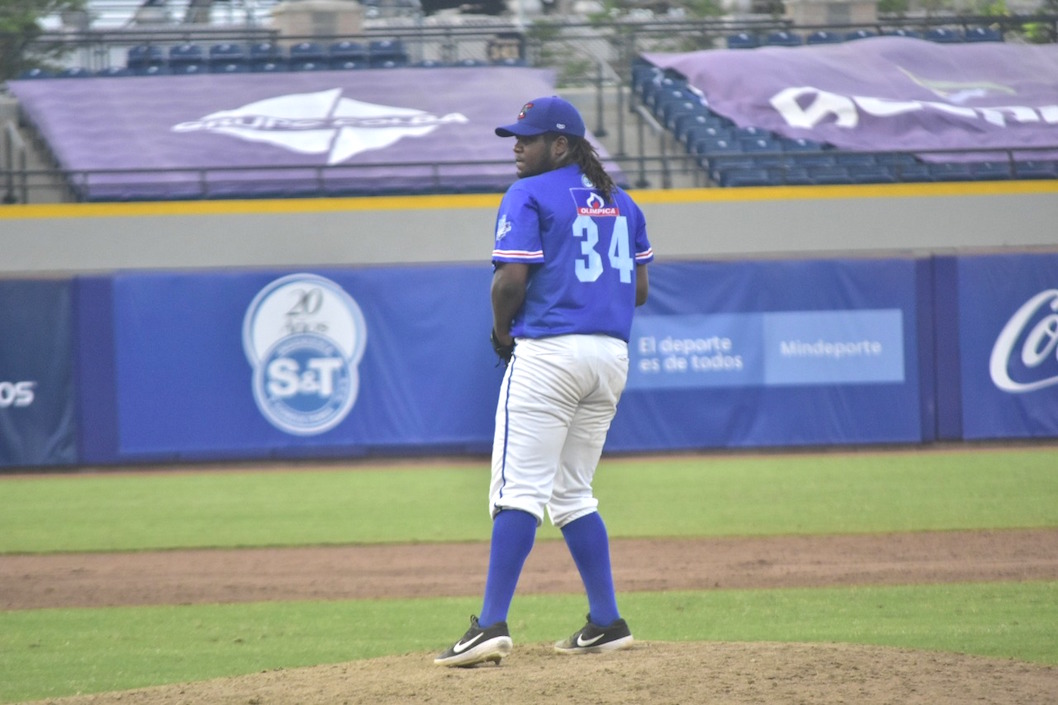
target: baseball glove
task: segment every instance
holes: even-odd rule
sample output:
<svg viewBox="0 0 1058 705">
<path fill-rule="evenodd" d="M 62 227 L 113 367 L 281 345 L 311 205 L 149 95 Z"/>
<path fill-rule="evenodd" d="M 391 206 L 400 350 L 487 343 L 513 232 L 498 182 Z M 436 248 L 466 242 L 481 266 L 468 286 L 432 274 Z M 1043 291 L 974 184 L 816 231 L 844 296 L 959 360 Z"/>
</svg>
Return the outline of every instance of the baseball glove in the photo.
<svg viewBox="0 0 1058 705">
<path fill-rule="evenodd" d="M 500 342 L 494 329 L 493 331 L 492 329 L 490 337 L 491 343 L 494 351 L 504 365 L 508 364 L 514 352 L 514 346 L 513 342 L 509 345 L 505 345 Z"/>
</svg>

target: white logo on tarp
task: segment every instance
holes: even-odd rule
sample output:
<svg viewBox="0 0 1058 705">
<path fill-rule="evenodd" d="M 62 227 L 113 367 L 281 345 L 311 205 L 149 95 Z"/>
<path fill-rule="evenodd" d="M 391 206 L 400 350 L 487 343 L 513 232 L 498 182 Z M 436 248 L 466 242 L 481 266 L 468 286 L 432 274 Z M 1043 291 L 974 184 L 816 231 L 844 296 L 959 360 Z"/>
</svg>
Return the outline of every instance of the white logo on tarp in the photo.
<svg viewBox="0 0 1058 705">
<path fill-rule="evenodd" d="M 366 342 L 366 328 L 361 310 L 355 300 L 333 281 L 313 274 L 294 274 L 273 281 L 258 293 L 248 308 L 243 322 L 243 347 L 253 371 L 252 385 L 255 402 L 266 419 L 280 430 L 302 436 L 319 434 L 332 429 L 346 417 L 354 405 L 359 389 L 359 365 Z"/>
<path fill-rule="evenodd" d="M 993 347 L 990 360 L 990 374 L 994 383 L 999 389 L 1013 393 L 1031 392 L 1058 383 L 1058 374 L 1048 377 L 1031 381 L 1015 381 L 1009 374 L 1009 363 L 1017 355 L 1024 366 L 1030 369 L 1040 368 L 1049 358 L 1058 365 L 1058 289 L 1049 289 L 1040 292 L 1025 302 L 1007 322 L 997 338 Z"/>
<path fill-rule="evenodd" d="M 1009 127 L 1008 123 L 1021 124 L 1058 124 L 1058 105 L 1038 106 L 1000 106 L 975 108 L 934 101 L 904 100 L 859 96 L 848 96 L 834 93 L 809 86 L 783 88 L 768 101 L 791 127 L 810 129 L 824 122 L 831 122 L 839 128 L 852 129 L 857 128 L 862 114 L 878 118 L 892 118 L 908 113 L 931 111 L 972 122 L 983 121 L 997 127 Z"/>
<path fill-rule="evenodd" d="M 439 115 L 416 109 L 380 105 L 341 97 L 342 89 L 336 88 L 313 93 L 284 95 L 259 101 L 234 109 L 215 112 L 196 120 L 177 124 L 170 128 L 175 132 L 214 132 L 253 142 L 262 142 L 304 154 L 326 154 L 328 165 L 340 163 L 362 152 L 386 148 L 404 138 L 426 136 L 443 124 L 464 123 L 469 121 L 461 112 Z"/>
<path fill-rule="evenodd" d="M 16 382 L 8 381 L 0 381 L 0 409 L 12 407 L 26 407 L 31 405 L 35 398 L 35 389 L 37 385 L 37 381 L 30 381 L 29 380 Z"/>
</svg>

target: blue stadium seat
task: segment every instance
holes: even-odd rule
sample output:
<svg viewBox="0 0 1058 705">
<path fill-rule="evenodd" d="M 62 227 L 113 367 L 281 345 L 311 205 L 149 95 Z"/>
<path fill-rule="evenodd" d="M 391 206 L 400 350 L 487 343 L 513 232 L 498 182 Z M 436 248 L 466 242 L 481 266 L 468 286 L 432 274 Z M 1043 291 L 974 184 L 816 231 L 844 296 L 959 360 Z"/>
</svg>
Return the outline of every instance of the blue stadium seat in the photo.
<svg viewBox="0 0 1058 705">
<path fill-rule="evenodd" d="M 132 72 L 127 67 L 115 66 L 110 66 L 97 71 L 96 75 L 100 77 L 122 77 L 132 75 Z"/>
<path fill-rule="evenodd" d="M 514 57 L 503 57 L 505 58 L 496 59 L 491 62 L 493 65 L 502 66 L 523 67 L 528 65 L 528 63 L 524 58 Z"/>
<path fill-rule="evenodd" d="M 725 187 L 735 187 L 764 186 L 775 185 L 776 179 L 771 175 L 767 169 L 761 168 L 732 168 L 723 170 L 718 181 L 719 185 Z"/>
<path fill-rule="evenodd" d="M 91 71 L 82 67 L 69 67 L 61 70 L 56 76 L 60 78 L 78 78 L 89 77 L 95 75 Z"/>
<path fill-rule="evenodd" d="M 847 167 L 848 172 L 852 183 L 862 184 L 873 183 L 894 183 L 898 180 L 888 166 L 877 164 L 869 165 L 851 165 Z"/>
<path fill-rule="evenodd" d="M 261 66 L 269 65 L 274 66 L 280 66 L 286 63 L 282 51 L 278 45 L 272 42 L 256 42 L 250 46 L 249 59 L 251 70 L 259 70 Z"/>
<path fill-rule="evenodd" d="M 1051 179 L 1058 178 L 1058 162 L 1042 160 L 1025 160 L 1014 163 L 1014 177 L 1018 179 Z"/>
<path fill-rule="evenodd" d="M 766 136 L 760 137 L 745 139 L 739 139 L 738 143 L 743 152 L 750 153 L 778 153 L 782 151 L 778 141 Z"/>
<path fill-rule="evenodd" d="M 464 58 L 456 61 L 453 65 L 457 67 L 477 67 L 488 66 L 487 62 L 479 59 L 469 58 Z"/>
<path fill-rule="evenodd" d="M 864 29 L 859 29 L 846 33 L 844 37 L 846 41 L 851 41 L 874 37 L 878 35 L 875 32 Z"/>
<path fill-rule="evenodd" d="M 332 68 L 329 64 L 324 62 L 304 61 L 292 61 L 290 65 L 290 70 L 303 72 L 322 71 L 330 70 Z"/>
<path fill-rule="evenodd" d="M 835 164 L 848 167 L 857 166 L 873 166 L 878 164 L 874 154 L 866 153 L 835 151 L 833 155 L 834 156 Z"/>
<path fill-rule="evenodd" d="M 837 164 L 832 150 L 818 150 L 815 151 L 787 152 L 787 159 L 791 165 L 806 168 L 833 166 Z"/>
<path fill-rule="evenodd" d="M 409 58 L 402 41 L 397 39 L 370 40 L 368 47 L 368 55 L 370 66 L 377 68 L 387 68 L 404 66 L 408 64 Z"/>
<path fill-rule="evenodd" d="M 369 64 L 368 48 L 361 43 L 346 40 L 333 43 L 328 47 L 327 54 L 328 60 L 332 68 L 348 69 L 353 68 L 366 68 Z M 292 49 L 291 54 L 292 60 L 294 56 Z M 311 59 L 318 62 L 320 59 Z"/>
<path fill-rule="evenodd" d="M 208 53 L 208 63 L 210 71 L 216 73 L 230 73 L 248 70 L 249 66 L 245 52 L 242 45 L 233 43 L 222 43 L 211 46 Z"/>
<path fill-rule="evenodd" d="M 889 168 L 899 182 L 931 182 L 935 180 L 933 173 L 927 164 L 916 161 L 912 163 L 906 164 L 889 165 Z"/>
<path fill-rule="evenodd" d="M 824 30 L 818 30 L 810 33 L 806 38 L 806 44 L 812 45 L 840 43 L 844 41 L 844 37 L 840 34 Z"/>
<path fill-rule="evenodd" d="M 708 136 L 716 137 L 722 135 L 730 137 L 730 131 L 723 123 L 710 113 L 705 113 L 698 115 L 694 115 L 685 120 L 679 121 L 674 130 L 674 135 L 679 142 L 690 148 L 697 139 Z"/>
<path fill-rule="evenodd" d="M 818 167 L 808 167 L 808 175 L 813 184 L 820 185 L 850 184 L 853 183 L 852 179 L 847 169 L 841 166 L 818 166 Z"/>
<path fill-rule="evenodd" d="M 127 53 L 126 65 L 131 70 L 135 72 L 148 67 L 155 66 L 163 66 L 166 62 L 166 57 L 164 52 L 161 47 L 153 45 L 137 45 L 130 48 Z"/>
<path fill-rule="evenodd" d="M 300 64 L 321 64 L 326 65 L 328 57 L 323 45 L 314 41 L 300 41 L 295 44 L 291 44 L 290 51 L 286 52 L 290 58 L 290 63 L 291 67 Z"/>
<path fill-rule="evenodd" d="M 208 73 L 209 67 L 203 63 L 182 63 L 168 68 L 168 72 L 174 75 L 191 75 L 203 73 Z"/>
<path fill-rule="evenodd" d="M 913 30 L 901 28 L 882 31 L 884 36 L 895 36 L 911 38 L 922 38 L 922 33 Z"/>
<path fill-rule="evenodd" d="M 818 152 L 823 149 L 823 145 L 817 141 L 801 138 L 779 138 L 778 142 L 781 149 L 786 152 Z"/>
<path fill-rule="evenodd" d="M 419 61 L 418 61 L 413 64 L 415 67 L 426 68 L 434 68 L 448 65 L 441 61 L 432 59 L 424 59 Z"/>
<path fill-rule="evenodd" d="M 759 47 L 760 43 L 756 35 L 746 32 L 741 32 L 726 37 L 726 46 L 730 49 L 747 49 Z"/>
<path fill-rule="evenodd" d="M 1005 180 L 1012 178 L 1012 171 L 1011 164 L 1006 161 L 990 161 L 974 163 L 970 165 L 970 170 L 975 180 Z"/>
<path fill-rule="evenodd" d="M 765 36 L 764 45 L 769 46 L 781 46 L 788 47 L 799 46 L 804 43 L 803 37 L 799 34 L 783 30 L 770 33 Z"/>
<path fill-rule="evenodd" d="M 925 39 L 938 43 L 959 43 L 964 41 L 964 36 L 960 30 L 942 27 L 936 27 L 928 30 L 925 35 Z"/>
<path fill-rule="evenodd" d="M 719 141 L 732 145 L 737 152 L 737 143 L 728 129 L 709 124 L 696 127 L 688 133 L 685 143 L 689 152 L 693 154 L 703 154 L 703 150 Z"/>
<path fill-rule="evenodd" d="M 966 30 L 964 38 L 966 42 L 1001 42 L 1004 40 L 1002 32 L 998 28 L 978 26 L 980 27 L 972 27 Z"/>
<path fill-rule="evenodd" d="M 189 43 L 171 46 L 168 53 L 168 64 L 174 73 L 194 73 L 204 70 L 206 66 L 205 53 L 200 45 Z"/>
<path fill-rule="evenodd" d="M 927 164 L 931 175 L 935 181 L 970 181 L 976 179 L 971 171 L 969 164 L 958 162 L 940 162 Z"/>
<path fill-rule="evenodd" d="M 18 76 L 19 79 L 35 79 L 52 78 L 56 75 L 53 72 L 39 68 L 33 68 L 21 72 Z"/>
<path fill-rule="evenodd" d="M 137 76 L 149 76 L 168 75 L 172 73 L 168 66 L 162 65 L 146 65 L 133 70 L 133 74 Z"/>
</svg>

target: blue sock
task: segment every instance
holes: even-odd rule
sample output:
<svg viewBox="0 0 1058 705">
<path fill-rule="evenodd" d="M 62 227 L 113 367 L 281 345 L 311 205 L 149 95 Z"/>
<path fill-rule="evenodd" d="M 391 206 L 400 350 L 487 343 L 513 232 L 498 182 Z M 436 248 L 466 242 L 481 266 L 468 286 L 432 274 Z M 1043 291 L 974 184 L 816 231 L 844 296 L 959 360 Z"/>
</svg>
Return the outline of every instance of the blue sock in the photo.
<svg viewBox="0 0 1058 705">
<path fill-rule="evenodd" d="M 617 606 L 611 568 L 608 535 L 603 521 L 598 512 L 593 512 L 562 527 L 563 536 L 580 574 L 588 597 L 590 618 L 592 622 L 599 626 L 607 626 L 620 617 Z"/>
<path fill-rule="evenodd" d="M 507 620 L 508 613 L 523 566 L 533 546 L 537 529 L 537 520 L 532 514 L 518 510 L 503 510 L 496 515 L 493 525 L 489 564 L 482 610 L 479 619 L 479 626 L 486 627 Z"/>
</svg>

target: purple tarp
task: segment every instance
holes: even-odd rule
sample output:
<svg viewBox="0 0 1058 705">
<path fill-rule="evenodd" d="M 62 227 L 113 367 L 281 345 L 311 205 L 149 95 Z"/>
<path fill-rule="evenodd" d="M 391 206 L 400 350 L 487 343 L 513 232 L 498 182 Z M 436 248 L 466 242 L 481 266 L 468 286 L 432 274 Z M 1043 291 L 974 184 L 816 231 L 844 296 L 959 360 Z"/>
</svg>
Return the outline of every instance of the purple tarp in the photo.
<svg viewBox="0 0 1058 705">
<path fill-rule="evenodd" d="M 677 71 L 703 93 L 711 109 L 742 126 L 757 126 L 787 137 L 809 139 L 848 149 L 910 151 L 1058 147 L 1058 44 L 1036 46 L 995 43 L 940 44 L 905 37 L 877 37 L 838 44 L 643 55 L 654 66 Z"/>
<path fill-rule="evenodd" d="M 518 67 L 466 68 L 462 67 L 247 74 L 23 80 L 8 85 L 64 169 L 71 171 L 83 197 L 94 200 L 471 191 L 501 191 L 515 179 L 511 140 L 496 138 L 493 127 L 512 121 L 525 101 L 555 92 L 553 71 Z M 127 170 L 123 173 L 99 173 L 108 170 Z"/>
</svg>

